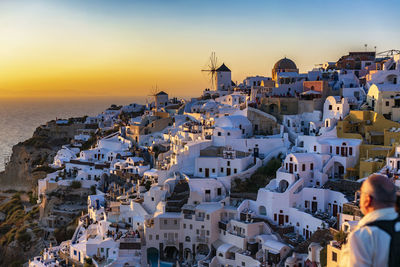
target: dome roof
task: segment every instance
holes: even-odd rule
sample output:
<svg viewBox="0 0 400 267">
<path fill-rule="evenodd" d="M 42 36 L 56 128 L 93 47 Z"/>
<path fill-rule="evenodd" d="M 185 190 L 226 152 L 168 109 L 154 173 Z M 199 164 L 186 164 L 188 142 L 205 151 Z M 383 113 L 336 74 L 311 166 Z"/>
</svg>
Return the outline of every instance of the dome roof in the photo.
<svg viewBox="0 0 400 267">
<path fill-rule="evenodd" d="M 281 69 L 297 69 L 297 67 L 295 63 L 291 60 L 286 58 L 286 57 L 282 59 L 281 59 L 275 63 L 274 68 L 274 70 Z"/>
<path fill-rule="evenodd" d="M 243 127 L 251 127 L 251 123 L 248 119 L 247 117 L 240 115 L 233 115 L 229 116 L 224 116 L 217 119 L 216 120 L 214 125 L 217 127 L 224 128 L 235 128 L 240 129 L 240 125 Z"/>
</svg>

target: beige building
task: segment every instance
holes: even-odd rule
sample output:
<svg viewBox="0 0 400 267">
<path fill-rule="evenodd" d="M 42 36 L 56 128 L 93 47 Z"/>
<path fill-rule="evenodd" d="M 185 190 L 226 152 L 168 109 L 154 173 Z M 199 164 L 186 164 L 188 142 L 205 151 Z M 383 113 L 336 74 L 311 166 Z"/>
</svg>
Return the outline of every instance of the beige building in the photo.
<svg viewBox="0 0 400 267">
<path fill-rule="evenodd" d="M 367 96 L 367 103 L 369 107 L 379 114 L 383 115 L 385 118 L 396 121 L 400 121 L 400 85 L 396 84 L 372 84 L 369 89 Z"/>
<path fill-rule="evenodd" d="M 167 127 L 172 126 L 174 121 L 172 117 L 170 117 L 169 113 L 163 112 L 155 112 L 153 116 L 149 116 L 139 124 L 130 125 L 126 127 L 126 134 L 127 138 L 134 142 L 139 143 L 141 142 L 141 138 L 146 135 L 161 131 Z"/>
<path fill-rule="evenodd" d="M 340 267 L 339 262 L 340 264 L 341 249 L 341 245 L 337 244 L 339 243 L 335 241 L 331 241 L 327 246 L 327 267 Z"/>
</svg>

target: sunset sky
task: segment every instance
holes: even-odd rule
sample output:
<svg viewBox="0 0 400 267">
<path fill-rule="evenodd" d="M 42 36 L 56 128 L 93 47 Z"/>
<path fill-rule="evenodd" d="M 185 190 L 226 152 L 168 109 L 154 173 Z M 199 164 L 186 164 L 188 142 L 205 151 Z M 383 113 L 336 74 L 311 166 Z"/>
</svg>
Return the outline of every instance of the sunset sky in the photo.
<svg viewBox="0 0 400 267">
<path fill-rule="evenodd" d="M 400 21 L 399 17 L 400 1 L 369 1 L 365 0 L 321 1 L 249 1 L 143 0 L 86 1 L 78 0 L 39 1 L 1 0 L 0 5 L 0 97 L 52 97 L 148 95 L 154 85 L 174 96 L 197 96 L 209 85 L 208 77 L 200 71 L 206 64 L 211 52 L 215 51 L 220 63 L 224 62 L 232 71 L 232 80 L 241 82 L 245 77 L 252 75 L 270 76 L 272 67 L 276 61 L 285 56 L 294 60 L 301 71 L 310 70 L 316 64 L 335 60 L 352 50 L 365 51 L 364 43 L 372 50 L 377 46 L 377 52 L 392 49 L 400 49 Z"/>
</svg>

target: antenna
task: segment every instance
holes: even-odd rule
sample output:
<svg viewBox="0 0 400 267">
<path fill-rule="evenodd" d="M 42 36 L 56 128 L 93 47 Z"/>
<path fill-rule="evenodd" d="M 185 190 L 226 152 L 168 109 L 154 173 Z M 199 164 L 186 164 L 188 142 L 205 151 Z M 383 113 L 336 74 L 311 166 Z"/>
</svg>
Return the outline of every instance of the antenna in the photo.
<svg viewBox="0 0 400 267">
<path fill-rule="evenodd" d="M 215 52 L 212 52 L 210 57 L 209 59 L 209 63 L 208 63 L 206 68 L 201 70 L 203 72 L 208 72 L 210 76 L 211 86 L 212 90 L 214 90 L 214 86 L 216 75 L 216 71 L 218 67 L 217 58 L 215 54 Z"/>
</svg>

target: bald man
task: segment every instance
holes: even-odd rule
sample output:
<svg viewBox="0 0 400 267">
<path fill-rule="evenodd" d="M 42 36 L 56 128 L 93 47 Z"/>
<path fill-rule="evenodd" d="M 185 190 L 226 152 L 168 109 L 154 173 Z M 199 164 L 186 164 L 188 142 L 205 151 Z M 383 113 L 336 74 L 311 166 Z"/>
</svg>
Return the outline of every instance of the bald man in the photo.
<svg viewBox="0 0 400 267">
<path fill-rule="evenodd" d="M 343 247 L 340 266 L 347 267 L 368 267 L 377 266 L 382 267 L 389 266 L 389 254 L 392 239 L 390 234 L 381 226 L 382 221 L 388 221 L 393 226 L 398 215 L 395 209 L 396 197 L 396 188 L 393 182 L 385 176 L 377 174 L 373 174 L 364 181 L 359 192 L 360 196 L 360 208 L 364 216 L 359 222 L 356 228 L 349 235 L 347 244 Z"/>
</svg>

